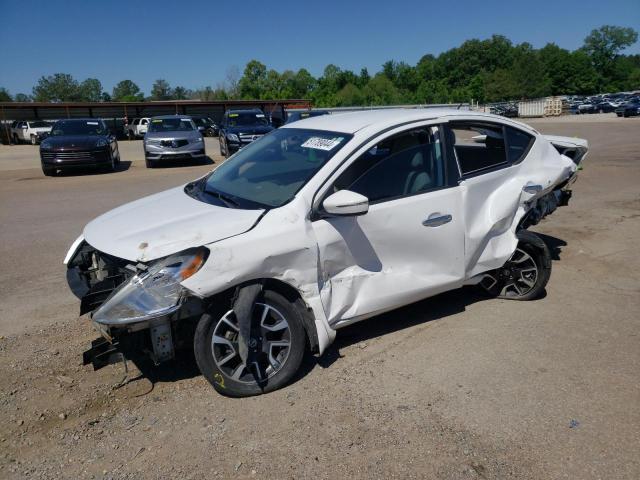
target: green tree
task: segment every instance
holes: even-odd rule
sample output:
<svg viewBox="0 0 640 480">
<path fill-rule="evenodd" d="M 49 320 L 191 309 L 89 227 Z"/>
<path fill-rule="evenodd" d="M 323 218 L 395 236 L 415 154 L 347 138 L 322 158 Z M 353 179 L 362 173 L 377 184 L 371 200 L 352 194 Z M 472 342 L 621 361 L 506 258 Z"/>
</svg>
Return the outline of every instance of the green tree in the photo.
<svg viewBox="0 0 640 480">
<path fill-rule="evenodd" d="M 129 102 L 142 101 L 144 98 L 144 96 L 137 84 L 130 80 L 123 80 L 118 83 L 113 89 L 112 93 L 112 97 L 114 101 L 123 102 Z"/>
<path fill-rule="evenodd" d="M 173 91 L 169 84 L 166 80 L 162 79 L 157 79 L 152 86 L 151 93 L 151 100 L 171 100 L 173 96 Z"/>
<path fill-rule="evenodd" d="M 260 99 L 265 90 L 267 77 L 267 66 L 256 60 L 251 60 L 245 67 L 243 74 L 238 83 L 238 87 L 240 96 L 245 99 Z"/>
<path fill-rule="evenodd" d="M 92 78 L 88 78 L 82 82 L 79 86 L 79 98 L 81 101 L 94 102 L 98 102 L 101 100 L 103 91 L 101 83 L 98 79 Z"/>
<path fill-rule="evenodd" d="M 583 50 L 591 57 L 594 67 L 605 77 L 610 73 L 616 58 L 623 49 L 634 44 L 638 38 L 638 34 L 635 29 L 608 25 L 604 25 L 598 29 L 594 29 L 584 40 Z"/>
<path fill-rule="evenodd" d="M 185 100 L 191 98 L 193 93 L 192 91 L 186 88 L 181 86 L 178 86 L 173 89 L 172 98 L 172 99 L 179 100 Z"/>
<path fill-rule="evenodd" d="M 22 93 L 17 93 L 14 97 L 14 101 L 17 102 L 32 102 L 33 100 L 33 98 L 29 95 Z"/>
<path fill-rule="evenodd" d="M 42 76 L 33 88 L 33 96 L 36 101 L 45 102 L 66 102 L 79 100 L 80 96 L 79 84 L 71 75 L 62 73 L 57 73 L 48 77 Z"/>
<path fill-rule="evenodd" d="M 336 94 L 335 99 L 335 106 L 359 106 L 364 105 L 365 101 L 365 97 L 363 93 L 359 87 L 351 83 L 348 83 Z"/>
<path fill-rule="evenodd" d="M 13 99 L 9 92 L 6 88 L 2 87 L 0 87 L 0 102 L 11 102 L 14 100 Z"/>
</svg>

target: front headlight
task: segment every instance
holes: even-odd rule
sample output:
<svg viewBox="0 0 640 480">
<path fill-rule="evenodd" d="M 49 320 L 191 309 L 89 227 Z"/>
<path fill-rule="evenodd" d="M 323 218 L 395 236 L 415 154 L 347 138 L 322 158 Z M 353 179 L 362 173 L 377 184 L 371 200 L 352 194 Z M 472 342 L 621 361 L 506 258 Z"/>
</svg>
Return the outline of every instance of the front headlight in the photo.
<svg viewBox="0 0 640 480">
<path fill-rule="evenodd" d="M 202 143 L 203 141 L 203 137 L 199 137 L 195 139 L 194 143 Z"/>
<path fill-rule="evenodd" d="M 231 141 L 238 142 L 239 142 L 239 136 L 233 133 L 228 133 L 226 136 L 227 139 Z"/>
<path fill-rule="evenodd" d="M 189 250 L 158 260 L 150 265 L 147 270 L 136 275 L 116 289 L 94 313 L 92 317 L 96 322 L 111 325 L 131 323 L 151 319 L 170 314 L 178 309 L 185 294 L 185 290 L 180 283 L 195 274 L 204 264 L 209 252 L 205 247 Z"/>
<path fill-rule="evenodd" d="M 95 145 L 97 148 L 106 147 L 108 144 L 107 140 L 103 139 L 98 139 L 100 140 L 97 140 Z"/>
<path fill-rule="evenodd" d="M 40 148 L 43 150 L 48 150 L 52 149 L 52 145 L 50 141 L 46 140 L 45 140 L 41 143 Z"/>
</svg>

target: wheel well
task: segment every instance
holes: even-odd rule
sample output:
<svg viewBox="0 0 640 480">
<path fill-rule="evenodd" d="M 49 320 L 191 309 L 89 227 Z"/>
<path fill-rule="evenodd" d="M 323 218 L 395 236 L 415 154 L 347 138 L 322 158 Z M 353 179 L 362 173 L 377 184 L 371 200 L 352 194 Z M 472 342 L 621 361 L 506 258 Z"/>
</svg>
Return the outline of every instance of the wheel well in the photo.
<svg viewBox="0 0 640 480">
<path fill-rule="evenodd" d="M 281 280 L 271 279 L 256 279 L 238 286 L 243 286 L 247 284 L 260 282 L 263 283 L 264 288 L 278 293 L 283 296 L 293 304 L 300 313 L 303 322 L 303 326 L 307 336 L 310 352 L 317 353 L 319 349 L 319 344 L 315 322 L 315 318 L 313 312 L 303 299 L 297 289 Z M 208 299 L 210 303 L 221 303 L 228 305 L 227 309 L 232 307 L 237 286 L 214 295 Z"/>
</svg>

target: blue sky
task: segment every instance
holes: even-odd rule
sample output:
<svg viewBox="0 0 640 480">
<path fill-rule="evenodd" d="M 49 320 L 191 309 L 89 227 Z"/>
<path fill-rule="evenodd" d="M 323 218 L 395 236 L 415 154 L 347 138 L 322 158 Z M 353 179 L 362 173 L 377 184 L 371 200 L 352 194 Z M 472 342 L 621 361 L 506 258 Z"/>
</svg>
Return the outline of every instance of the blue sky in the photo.
<svg viewBox="0 0 640 480">
<path fill-rule="evenodd" d="M 77 79 L 98 78 L 108 92 L 121 79 L 132 79 L 148 94 L 154 79 L 165 78 L 172 86 L 181 85 L 190 88 L 214 85 L 224 79 L 226 70 L 233 64 L 242 70 L 247 62 L 254 58 L 277 70 L 306 68 L 317 77 L 329 62 L 357 72 L 365 66 L 374 74 L 387 59 L 401 60 L 414 64 L 426 53 L 438 54 L 471 38 L 486 38 L 495 33 L 505 35 L 515 43 L 528 42 L 539 48 L 550 41 L 569 49 L 578 48 L 591 29 L 607 24 L 640 28 L 640 0 L 539 0 L 534 2 L 483 0 L 426 1 L 374 0 L 357 2 L 328 0 L 309 2 L 303 0 L 261 2 L 250 0 L 239 2 L 140 0 L 119 1 L 31 0 L 27 2 L 3 0 L 0 4 L 0 85 L 13 93 L 29 93 L 40 76 L 59 72 L 70 73 Z M 640 53 L 639 42 L 625 53 Z"/>
</svg>

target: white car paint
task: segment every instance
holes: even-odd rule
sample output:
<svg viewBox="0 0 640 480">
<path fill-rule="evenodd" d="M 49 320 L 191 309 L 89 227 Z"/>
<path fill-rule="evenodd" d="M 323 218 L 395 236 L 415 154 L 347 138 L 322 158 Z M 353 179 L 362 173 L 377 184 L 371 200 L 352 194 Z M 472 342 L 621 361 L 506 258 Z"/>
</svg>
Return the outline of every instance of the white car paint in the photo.
<svg viewBox="0 0 640 480">
<path fill-rule="evenodd" d="M 11 129 L 12 138 L 16 138 L 20 141 L 35 143 L 37 141 L 39 141 L 39 135 L 51 132 L 52 128 L 52 125 L 47 126 L 43 127 L 38 127 L 34 126 L 34 122 L 28 121 L 22 121 L 17 123 L 15 127 Z"/>
<path fill-rule="evenodd" d="M 352 134 L 353 138 L 311 178 L 288 204 L 269 210 L 239 210 L 213 206 L 190 198 L 179 187 L 130 203 L 105 214 L 87 225 L 83 233 L 88 244 L 108 254 L 133 261 L 148 261 L 203 244 L 210 250 L 209 258 L 199 271 L 181 284 L 199 297 L 208 297 L 248 280 L 267 278 L 277 279 L 295 288 L 314 314 L 320 353 L 331 343 L 339 327 L 474 281 L 484 272 L 503 266 L 517 246 L 516 226 L 536 199 L 573 175 L 577 168 L 572 160 L 558 153 L 549 140 L 587 147 L 586 142 L 576 139 L 543 136 L 529 126 L 498 116 L 458 110 L 409 110 L 399 109 L 359 112 L 309 118 L 282 128 L 318 129 Z M 355 159 L 385 138 L 414 127 L 445 123 L 453 120 L 482 120 L 515 127 L 536 137 L 523 162 L 502 169 L 464 179 L 456 186 L 370 205 L 367 214 L 350 217 L 314 218 L 313 213 L 331 184 Z M 436 228 L 424 228 L 423 221 L 451 214 L 451 221 Z M 76 242 L 67 257 L 78 247 Z"/>
</svg>

